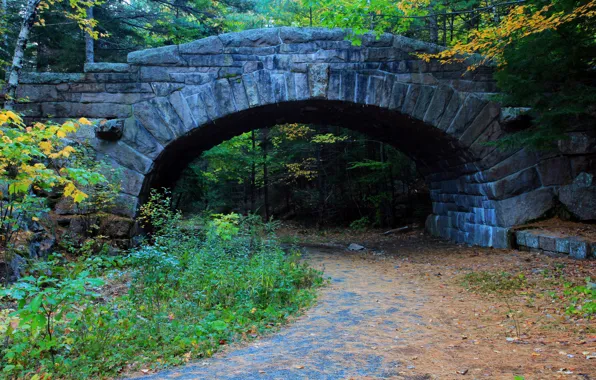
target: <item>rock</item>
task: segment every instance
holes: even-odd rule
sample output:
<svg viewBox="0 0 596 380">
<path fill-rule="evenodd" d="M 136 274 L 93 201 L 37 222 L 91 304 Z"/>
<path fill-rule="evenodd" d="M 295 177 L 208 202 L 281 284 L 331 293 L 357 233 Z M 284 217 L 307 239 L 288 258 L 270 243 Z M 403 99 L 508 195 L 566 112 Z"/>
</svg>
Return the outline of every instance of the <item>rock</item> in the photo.
<svg viewBox="0 0 596 380">
<path fill-rule="evenodd" d="M 348 247 L 347 249 L 351 251 L 360 251 L 365 249 L 365 247 L 361 245 L 353 243 L 351 243 Z"/>
<path fill-rule="evenodd" d="M 528 128 L 532 125 L 532 118 L 529 114 L 530 108 L 510 107 L 504 107 L 501 111 L 499 121 L 505 130 L 512 131 L 517 131 Z"/>
<path fill-rule="evenodd" d="M 538 170 L 540 177 L 543 186 L 565 185 L 571 181 L 571 169 L 569 159 L 564 156 L 557 157 L 540 162 L 538 166 Z"/>
<path fill-rule="evenodd" d="M 503 226 L 512 226 L 522 224 L 528 221 L 536 219 L 542 216 L 547 212 L 554 207 L 554 194 L 552 190 L 548 188 L 543 188 L 532 191 L 507 199 L 495 202 L 495 208 L 498 225 Z"/>
<path fill-rule="evenodd" d="M 589 250 L 589 243 L 579 238 L 569 238 L 569 255 L 574 258 L 582 260 L 588 258 Z"/>
<path fill-rule="evenodd" d="M 559 188 L 559 199 L 575 217 L 583 221 L 596 220 L 596 183 L 593 182 L 594 175 L 583 172 L 577 176 L 572 184 Z"/>
<path fill-rule="evenodd" d="M 17 281 L 21 277 L 26 265 L 26 260 L 18 254 L 14 254 L 7 262 L 0 262 L 0 283 L 6 282 L 11 283 Z"/>
<path fill-rule="evenodd" d="M 76 205 L 72 199 L 73 198 L 67 197 L 61 197 L 54 207 L 54 212 L 59 215 L 73 215 L 77 213 L 76 210 Z"/>
<path fill-rule="evenodd" d="M 110 120 L 102 120 L 97 127 L 96 132 L 96 137 L 103 140 L 110 141 L 117 141 L 122 137 L 124 129 L 124 119 L 112 119 Z"/>
<path fill-rule="evenodd" d="M 132 219 L 118 216 L 114 215 L 107 215 L 103 216 L 100 222 L 100 228 L 99 233 L 110 238 L 115 239 L 130 238 L 134 234 L 135 226 L 136 222 Z"/>
<path fill-rule="evenodd" d="M 47 258 L 50 253 L 52 253 L 56 244 L 56 239 L 52 236 L 47 233 L 37 233 L 31 241 L 29 245 L 29 254 L 31 259 Z"/>
</svg>

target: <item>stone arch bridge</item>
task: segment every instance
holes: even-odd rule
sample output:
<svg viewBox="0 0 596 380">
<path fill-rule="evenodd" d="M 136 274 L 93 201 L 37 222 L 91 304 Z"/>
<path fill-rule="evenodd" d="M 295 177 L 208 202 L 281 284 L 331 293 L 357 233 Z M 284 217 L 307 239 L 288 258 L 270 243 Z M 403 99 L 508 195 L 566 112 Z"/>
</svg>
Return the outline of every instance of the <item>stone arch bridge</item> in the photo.
<svg viewBox="0 0 596 380">
<path fill-rule="evenodd" d="M 496 91 L 490 68 L 483 67 L 470 74 L 463 64 L 442 65 L 436 62 L 427 63 L 415 55 L 420 52 L 437 52 L 438 47 L 399 36 L 363 37 L 361 47 L 351 44 L 343 30 L 284 28 L 271 28 L 219 35 L 184 44 L 132 52 L 128 56 L 128 63 L 99 63 L 86 65 L 84 74 L 25 73 L 17 96 L 30 98 L 30 103 L 20 106 L 29 119 L 83 117 L 109 120 L 103 126 L 83 129 L 78 137 L 88 140 L 97 153 L 125 172 L 119 209 L 121 213 L 134 217 L 139 202 L 151 187 L 171 183 L 188 163 L 202 151 L 236 135 L 253 129 L 293 122 L 328 124 L 355 129 L 393 145 L 413 158 L 430 185 L 434 211 L 425 224 L 431 233 L 458 242 L 497 247 L 509 247 L 509 228 L 540 216 L 552 208 L 556 187 L 569 179 L 569 170 L 547 171 L 547 167 L 570 165 L 560 157 L 543 156 L 521 150 L 505 154 L 486 144 L 504 134 L 504 111 L 487 96 Z"/>
</svg>

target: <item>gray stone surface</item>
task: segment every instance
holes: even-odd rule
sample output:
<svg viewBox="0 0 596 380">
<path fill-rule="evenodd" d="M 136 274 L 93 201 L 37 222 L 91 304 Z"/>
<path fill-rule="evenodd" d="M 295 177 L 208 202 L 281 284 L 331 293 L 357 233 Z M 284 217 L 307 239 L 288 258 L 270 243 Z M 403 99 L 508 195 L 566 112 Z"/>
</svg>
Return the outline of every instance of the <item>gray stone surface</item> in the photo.
<svg viewBox="0 0 596 380">
<path fill-rule="evenodd" d="M 488 144 L 503 136 L 503 126 L 517 117 L 511 109 L 502 110 L 498 104 L 490 102 L 488 93 L 496 91 L 491 68 L 482 67 L 471 74 L 462 63 L 445 64 L 423 61 L 416 53 L 441 51 L 442 47 L 390 34 L 361 36 L 361 46 L 355 46 L 348 38 L 350 31 L 335 29 L 281 27 L 229 33 L 183 44 L 133 52 L 128 55 L 128 63 L 98 63 L 85 65 L 85 73 L 23 73 L 18 95 L 29 97 L 30 103 L 16 105 L 29 120 L 50 117 L 60 120 L 82 117 L 97 119 L 98 129 L 82 128 L 77 135 L 78 139 L 88 141 L 98 154 L 125 173 L 118 212 L 129 217 L 136 213 L 139 199 L 164 172 L 177 165 L 183 165 L 188 157 L 233 135 L 240 125 L 260 127 L 259 123 L 298 122 L 322 122 L 355 128 L 391 143 L 417 160 L 432 189 L 433 213 L 427 220 L 427 229 L 434 235 L 458 242 L 503 248 L 528 239 L 519 235 L 513 240 L 510 227 L 542 216 L 555 206 L 555 194 L 579 219 L 594 219 L 594 186 L 584 181 L 569 183 L 579 172 L 594 173 L 594 161 L 588 155 L 595 153 L 596 141 L 590 133 L 579 130 L 559 145 L 560 153 L 500 152 Z M 552 241 L 543 238 L 542 245 L 552 249 Z"/>
<path fill-rule="evenodd" d="M 583 221 L 596 220 L 596 183 L 594 180 L 594 175 L 585 172 L 578 175 L 575 179 L 572 184 L 560 188 L 559 193 L 559 199 L 575 217 Z"/>
<path fill-rule="evenodd" d="M 552 189 L 545 188 L 532 191 L 507 199 L 495 202 L 495 209 L 497 213 L 497 221 L 499 225 L 504 227 L 519 225 L 543 216 L 548 211 L 552 209 L 554 205 L 554 195 Z"/>
<path fill-rule="evenodd" d="M 560 254 L 564 254 L 576 259 L 585 259 L 590 258 L 592 252 L 596 247 L 596 242 L 591 242 L 584 238 L 573 236 L 562 236 L 539 229 L 531 229 L 527 230 L 520 230 L 515 232 L 515 239 L 517 248 L 524 250 L 540 251 L 551 254 L 553 253 Z"/>
<path fill-rule="evenodd" d="M 122 137 L 124 129 L 125 119 L 112 119 L 110 120 L 104 120 L 100 121 L 96 128 L 96 137 L 102 140 L 113 141 L 117 141 Z"/>
</svg>

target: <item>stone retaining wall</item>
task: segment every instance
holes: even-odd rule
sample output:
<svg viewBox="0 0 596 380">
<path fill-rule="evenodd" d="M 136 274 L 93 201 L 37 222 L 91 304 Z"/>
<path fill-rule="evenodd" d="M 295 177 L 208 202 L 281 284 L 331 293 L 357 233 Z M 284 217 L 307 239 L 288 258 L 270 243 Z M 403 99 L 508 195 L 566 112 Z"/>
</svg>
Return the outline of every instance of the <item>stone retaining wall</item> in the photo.
<svg viewBox="0 0 596 380">
<path fill-rule="evenodd" d="M 537 230 L 524 230 L 515 232 L 516 244 L 519 249 L 554 254 L 563 254 L 578 259 L 596 258 L 596 242 L 590 240 L 585 238 L 578 237 L 562 236 L 545 231 Z"/>
</svg>

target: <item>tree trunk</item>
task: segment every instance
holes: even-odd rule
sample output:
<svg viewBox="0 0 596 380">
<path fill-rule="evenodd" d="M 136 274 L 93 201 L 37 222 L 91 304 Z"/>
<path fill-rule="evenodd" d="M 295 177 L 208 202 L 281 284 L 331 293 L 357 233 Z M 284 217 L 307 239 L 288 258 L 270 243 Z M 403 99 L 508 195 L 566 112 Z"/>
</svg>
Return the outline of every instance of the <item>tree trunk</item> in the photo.
<svg viewBox="0 0 596 380">
<path fill-rule="evenodd" d="M 429 24 L 430 42 L 436 44 L 438 44 L 439 39 L 438 35 L 439 33 L 439 29 L 437 16 L 432 8 L 433 7 L 429 7 L 428 10 L 431 15 L 429 17 Z"/>
<path fill-rule="evenodd" d="M 255 198 L 256 176 L 256 161 L 255 157 L 256 151 L 256 141 L 254 128 L 251 132 L 252 145 L 251 160 L 251 186 L 250 193 L 251 212 L 254 213 L 255 211 Z"/>
<path fill-rule="evenodd" d="M 26 8 L 24 12 L 23 20 L 16 44 L 11 66 L 8 72 L 8 78 L 6 88 L 6 96 L 5 109 L 12 110 L 14 107 L 17 88 L 19 84 L 19 80 L 24 58 L 25 51 L 28 41 L 30 32 L 35 20 L 37 13 L 37 9 L 42 0 L 28 0 Z"/>
<path fill-rule="evenodd" d="M 8 8 L 7 7 L 7 0 L 2 0 L 2 17 L 5 18 L 7 17 Z M 8 45 L 9 47 L 8 40 L 8 34 L 6 33 L 5 32 L 3 37 L 2 37 L 5 51 L 8 51 Z"/>
<path fill-rule="evenodd" d="M 262 138 L 263 160 L 263 175 L 264 197 L 264 212 L 266 221 L 268 221 L 270 217 L 269 210 L 269 191 L 268 187 L 269 183 L 267 158 L 268 152 L 268 128 L 264 128 L 262 131 L 263 140 Z"/>
<path fill-rule="evenodd" d="M 93 63 L 95 62 L 94 55 L 94 41 L 93 37 L 88 33 L 85 33 L 85 54 L 86 58 L 85 62 L 88 63 Z M 93 19 L 93 8 L 92 6 L 87 9 L 87 19 Z"/>
</svg>

